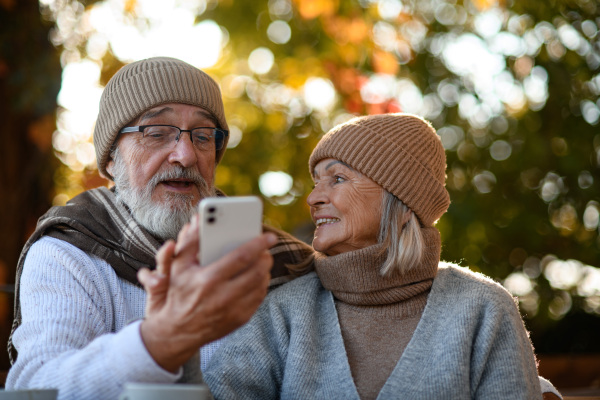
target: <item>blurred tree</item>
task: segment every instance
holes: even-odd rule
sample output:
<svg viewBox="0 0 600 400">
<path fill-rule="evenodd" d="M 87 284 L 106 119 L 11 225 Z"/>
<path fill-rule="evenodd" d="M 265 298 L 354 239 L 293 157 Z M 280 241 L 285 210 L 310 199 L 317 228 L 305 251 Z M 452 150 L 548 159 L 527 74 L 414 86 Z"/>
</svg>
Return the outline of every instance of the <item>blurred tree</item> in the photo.
<svg viewBox="0 0 600 400">
<path fill-rule="evenodd" d="M 431 120 L 438 130 L 448 155 L 448 186 L 453 201 L 448 213 L 439 222 L 444 244 L 442 257 L 481 271 L 501 281 L 521 299 L 521 306 L 540 352 L 582 350 L 581 340 L 545 340 L 565 315 L 597 323 L 600 312 L 600 243 L 598 218 L 600 207 L 600 135 L 597 128 L 600 118 L 600 5 L 584 0 L 540 4 L 535 1 L 498 3 L 494 1 L 412 1 L 380 0 L 342 1 L 272 0 L 262 4 L 228 1 L 204 13 L 201 18 L 212 18 L 227 30 L 230 41 L 218 72 L 225 75 L 224 84 L 230 118 L 244 121 L 235 104 L 249 102 L 263 109 L 265 119 L 275 113 L 257 93 L 261 87 L 263 97 L 276 97 L 272 87 L 282 84 L 293 90 L 317 75 L 332 81 L 339 99 L 329 110 L 309 109 L 294 119 L 294 103 L 287 101 L 287 126 L 274 129 L 264 122 L 243 129 L 248 138 L 239 159 L 229 156 L 224 165 L 239 172 L 238 178 L 252 182 L 262 170 L 281 170 L 292 174 L 298 188 L 308 188 L 310 184 L 306 174 L 306 161 L 317 138 L 333 125 L 346 119 L 346 113 L 358 114 L 403 111 L 419 113 Z M 308 214 L 303 202 L 306 189 L 296 202 L 269 209 L 269 215 L 290 230 L 297 226 L 298 214 Z M 252 71 L 252 52 L 261 46 L 274 54 L 275 64 L 266 74 Z M 266 137 L 274 138 L 269 144 L 273 149 L 271 159 L 245 156 L 265 151 L 259 147 Z M 234 91 L 236 98 L 228 96 L 228 84 L 243 75 L 247 89 Z M 289 41 L 280 40 L 276 26 L 287 26 L 291 33 Z M 585 350 L 600 351 L 600 343 L 587 339 Z M 227 182 L 229 191 L 236 193 L 236 182 Z"/>
<path fill-rule="evenodd" d="M 53 190 L 53 174 L 56 164 L 52 144 L 52 133 L 55 128 L 56 100 L 60 85 L 61 74 L 60 55 L 48 39 L 52 23 L 41 19 L 38 0 L 0 0 L 0 107 L 2 114 L 0 157 L 0 252 L 0 284 L 4 289 L 0 296 L 0 342 L 6 343 L 11 327 L 13 298 L 7 283 L 13 283 L 16 263 L 22 247 L 35 226 L 37 219 L 50 207 Z M 7 352 L 0 352 L 0 369 L 8 369 Z"/>
<path fill-rule="evenodd" d="M 102 1 L 44 0 L 43 17 L 57 21 L 53 39 L 65 65 L 87 60 L 98 67 L 102 86 L 123 63 L 149 54 L 139 51 L 146 42 L 138 41 L 131 56 L 124 55 L 124 40 L 161 25 L 161 35 L 182 34 L 167 41 L 170 47 L 184 43 L 190 57 L 207 50 L 204 43 L 219 37 L 223 44 L 218 62 L 206 70 L 220 81 L 231 131 L 230 148 L 217 172 L 217 185 L 230 195 L 253 193 L 264 196 L 266 220 L 309 240 L 313 231 L 305 199 L 312 185 L 306 161 L 323 132 L 355 115 L 402 111 L 420 114 L 433 122 L 448 153 L 448 186 L 453 201 L 448 212 L 437 225 L 443 235 L 443 258 L 485 273 L 504 283 L 519 299 L 538 351 L 600 351 L 600 342 L 592 340 L 593 331 L 567 336 L 570 326 L 597 326 L 600 313 L 599 227 L 600 211 L 600 100 L 600 5 L 591 0 L 567 0 L 541 4 L 537 1 L 451 0 L 269 0 L 250 2 L 237 0 Z M 62 202 L 83 189 L 103 184 L 91 162 L 86 166 L 62 145 L 56 152 L 64 163 L 55 176 L 56 202 Z M 183 20 L 191 11 L 199 24 L 214 20 L 222 34 L 191 39 L 182 33 Z M 113 38 L 98 18 L 109 15 L 103 23 L 122 35 Z M 155 34 L 150 45 L 167 52 L 169 47 L 160 47 Z M 178 25 L 166 26 L 173 10 Z M 5 11 L 17 3 L 3 0 Z"/>
</svg>

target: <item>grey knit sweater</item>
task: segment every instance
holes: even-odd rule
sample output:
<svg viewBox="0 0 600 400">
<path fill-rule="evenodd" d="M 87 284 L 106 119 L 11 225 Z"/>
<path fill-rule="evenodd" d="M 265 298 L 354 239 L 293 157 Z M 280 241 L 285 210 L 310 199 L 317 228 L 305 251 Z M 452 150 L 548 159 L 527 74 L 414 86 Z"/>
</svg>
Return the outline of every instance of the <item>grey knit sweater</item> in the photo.
<svg viewBox="0 0 600 400">
<path fill-rule="evenodd" d="M 434 281 L 424 312 L 413 336 L 379 394 L 378 399 L 542 399 L 532 346 L 513 298 L 503 287 L 484 276 L 456 266 L 442 264 Z M 247 398 L 252 399 L 359 399 L 358 394 L 351 375 L 332 294 L 323 288 L 316 274 L 311 273 L 272 292 L 251 321 L 228 338 L 210 361 L 204 377 L 217 399 Z"/>
</svg>

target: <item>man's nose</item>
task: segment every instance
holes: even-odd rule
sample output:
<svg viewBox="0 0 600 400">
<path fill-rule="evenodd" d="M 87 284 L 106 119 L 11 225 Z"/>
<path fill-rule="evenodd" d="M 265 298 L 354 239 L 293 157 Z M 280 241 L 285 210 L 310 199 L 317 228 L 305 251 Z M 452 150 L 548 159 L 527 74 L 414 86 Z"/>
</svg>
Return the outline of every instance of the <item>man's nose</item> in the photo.
<svg viewBox="0 0 600 400">
<path fill-rule="evenodd" d="M 174 163 L 178 163 L 182 166 L 187 168 L 193 165 L 198 161 L 198 157 L 194 146 L 191 140 L 190 132 L 180 132 L 179 140 L 175 142 L 173 147 L 169 155 L 169 162 Z"/>
</svg>

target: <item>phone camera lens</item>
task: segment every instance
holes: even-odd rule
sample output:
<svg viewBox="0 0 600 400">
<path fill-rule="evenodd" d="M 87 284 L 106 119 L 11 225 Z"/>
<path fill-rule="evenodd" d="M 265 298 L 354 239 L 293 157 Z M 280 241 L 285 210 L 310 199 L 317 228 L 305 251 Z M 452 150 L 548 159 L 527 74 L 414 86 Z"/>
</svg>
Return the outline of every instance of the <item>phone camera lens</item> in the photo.
<svg viewBox="0 0 600 400">
<path fill-rule="evenodd" d="M 216 211 L 216 207 L 209 207 L 208 210 L 209 213 L 214 213 Z"/>
<path fill-rule="evenodd" d="M 216 218 L 214 217 L 210 217 L 207 219 L 208 223 L 213 224 L 216 220 Z"/>
</svg>

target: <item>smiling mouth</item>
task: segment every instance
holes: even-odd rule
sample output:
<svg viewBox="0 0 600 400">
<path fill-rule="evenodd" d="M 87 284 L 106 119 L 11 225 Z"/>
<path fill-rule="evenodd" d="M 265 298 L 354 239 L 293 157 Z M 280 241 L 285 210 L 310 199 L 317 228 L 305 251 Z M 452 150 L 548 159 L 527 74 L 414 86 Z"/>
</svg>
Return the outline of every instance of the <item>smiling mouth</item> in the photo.
<svg viewBox="0 0 600 400">
<path fill-rule="evenodd" d="M 317 228 L 323 225 L 328 224 L 333 224 L 338 222 L 341 220 L 338 218 L 320 218 L 315 221 Z"/>
</svg>

